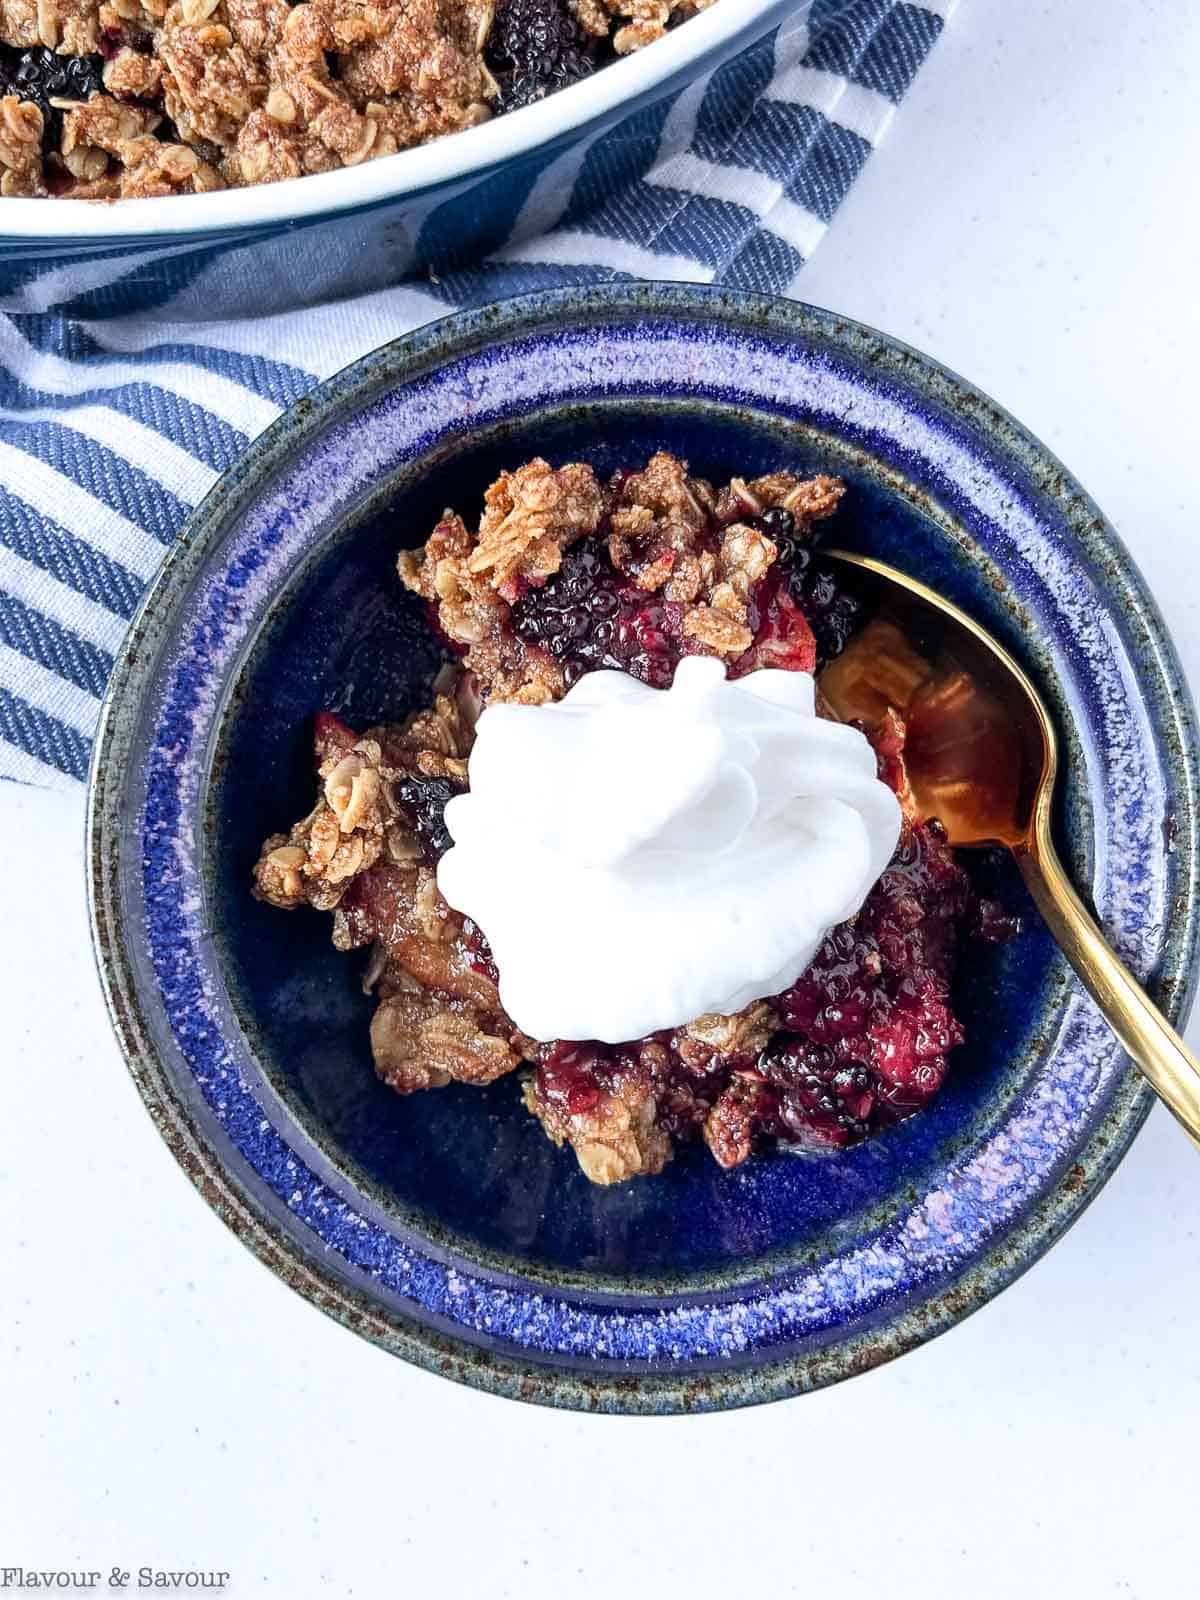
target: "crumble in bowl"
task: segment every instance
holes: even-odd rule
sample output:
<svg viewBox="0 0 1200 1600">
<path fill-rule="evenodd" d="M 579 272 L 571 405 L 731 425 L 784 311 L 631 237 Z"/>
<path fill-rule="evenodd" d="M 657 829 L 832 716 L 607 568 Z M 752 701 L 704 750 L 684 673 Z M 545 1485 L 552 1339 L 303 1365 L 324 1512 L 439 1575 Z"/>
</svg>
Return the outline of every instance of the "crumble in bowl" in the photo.
<svg viewBox="0 0 1200 1600">
<path fill-rule="evenodd" d="M 0 197 L 136 198 L 249 186 L 357 165 L 515 111 L 654 41 L 716 0 L 301 0 L 0 0 Z"/>
<path fill-rule="evenodd" d="M 938 1091 L 963 1032 L 952 1006 L 950 983 L 964 938 L 1005 939 L 1014 925 L 995 904 L 978 899 L 936 819 L 919 816 L 904 778 L 905 720 L 889 706 L 867 726 L 882 776 L 905 813 L 895 854 L 855 917 L 830 931 L 810 965 L 786 988 L 731 1015 L 710 1014 L 621 1045 L 528 1038 L 503 1011 L 495 962 L 482 929 L 448 904 L 438 888 L 437 863 L 451 846 L 445 806 L 469 787 L 474 727 L 484 705 L 557 703 L 586 672 L 610 669 L 665 689 L 685 656 L 717 657 L 732 678 L 769 668 L 817 674 L 819 710 L 821 675 L 835 659 L 843 679 L 863 674 L 883 697 L 907 705 L 923 668 L 898 638 L 881 637 L 819 556 L 819 528 L 835 513 L 843 488 L 836 478 L 778 472 L 717 487 L 689 473 L 686 463 L 663 452 L 602 482 L 588 465 L 531 461 L 491 485 L 476 530 L 447 510 L 422 548 L 399 555 L 400 580 L 421 598 L 450 655 L 428 707 L 403 722 L 356 731 L 326 712 L 315 723 L 316 806 L 303 820 L 266 840 L 254 873 L 254 893 L 284 910 L 307 906 L 332 913 L 335 946 L 371 949 L 363 984 L 377 997 L 369 1038 L 377 1074 L 400 1094 L 519 1075 L 524 1102 L 554 1144 L 570 1146 L 589 1179 L 603 1185 L 661 1171 L 678 1144 L 701 1141 L 726 1169 L 765 1149 L 836 1150 L 858 1143 L 922 1109 Z"/>
</svg>

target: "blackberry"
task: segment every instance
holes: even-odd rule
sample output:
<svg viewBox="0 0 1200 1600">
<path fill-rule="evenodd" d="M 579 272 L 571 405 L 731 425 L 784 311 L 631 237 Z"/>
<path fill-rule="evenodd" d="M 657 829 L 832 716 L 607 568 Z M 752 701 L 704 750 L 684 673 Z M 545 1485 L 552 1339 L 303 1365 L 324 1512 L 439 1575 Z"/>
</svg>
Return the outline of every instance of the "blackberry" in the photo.
<svg viewBox="0 0 1200 1600">
<path fill-rule="evenodd" d="M 820 1150 L 845 1148 L 862 1142 L 872 1132 L 872 1116 L 876 1103 L 875 1085 L 869 1072 L 861 1064 L 838 1064 L 831 1049 L 804 1038 L 781 1036 L 760 1059 L 760 1071 L 775 1090 L 774 1110 L 778 1121 L 778 1134 L 785 1142 L 801 1149 Z"/>
<path fill-rule="evenodd" d="M 803 1148 L 845 1148 L 922 1109 L 936 1093 L 947 1071 L 947 1055 L 964 1037 L 948 999 L 958 928 L 969 908 L 969 886 L 940 825 L 933 821 L 905 829 L 891 863 L 869 894 L 857 919 L 832 930 L 807 970 L 773 1002 L 784 1026 L 759 1061 L 759 1070 L 777 1090 L 780 1137 Z"/>
<path fill-rule="evenodd" d="M 119 28 L 111 27 L 101 30 L 98 42 L 99 53 L 105 61 L 111 61 L 124 49 L 130 49 L 139 54 L 150 56 L 154 54 L 154 45 L 153 36 L 148 32 L 126 25 Z"/>
<path fill-rule="evenodd" d="M 565 553 L 560 570 L 541 587 L 532 590 L 512 608 L 512 626 L 520 638 L 549 652 L 561 665 L 568 688 L 587 671 L 603 668 L 624 671 L 653 687 L 664 688 L 671 684 L 676 666 L 687 647 L 682 635 L 683 608 L 637 588 L 612 566 L 603 538 L 587 538 Z"/>
<path fill-rule="evenodd" d="M 829 567 L 811 563 L 807 559 L 802 566 L 794 566 L 791 583 L 792 593 L 808 619 L 817 643 L 818 670 L 844 650 L 850 638 L 861 626 L 862 606 L 856 598 L 840 588 L 837 578 Z"/>
<path fill-rule="evenodd" d="M 753 521 L 779 548 L 779 559 L 790 561 L 794 552 L 795 521 L 793 514 L 783 507 L 772 507 Z"/>
<path fill-rule="evenodd" d="M 0 95 L 13 94 L 22 100 L 36 104 L 43 115 L 43 150 L 57 149 L 61 141 L 62 114 L 50 105 L 52 99 L 84 101 L 93 93 L 102 90 L 103 58 L 100 54 L 76 57 L 60 55 L 44 47 L 22 49 L 0 44 Z"/>
<path fill-rule="evenodd" d="M 411 775 L 396 784 L 396 796 L 410 816 L 413 827 L 435 860 L 449 850 L 453 842 L 445 823 L 444 813 L 447 802 L 461 790 L 445 778 L 427 778 Z"/>
<path fill-rule="evenodd" d="M 495 110 L 500 114 L 526 106 L 591 74 L 597 65 L 597 50 L 588 43 L 562 0 L 499 0 L 486 51 L 487 62 L 501 87 Z"/>
</svg>

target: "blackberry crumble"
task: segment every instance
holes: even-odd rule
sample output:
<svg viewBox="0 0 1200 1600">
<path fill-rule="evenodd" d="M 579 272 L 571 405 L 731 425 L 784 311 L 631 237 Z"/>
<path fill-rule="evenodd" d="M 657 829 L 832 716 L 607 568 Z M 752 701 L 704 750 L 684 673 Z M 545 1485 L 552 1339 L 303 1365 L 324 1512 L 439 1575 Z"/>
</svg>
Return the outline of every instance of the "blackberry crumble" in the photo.
<svg viewBox="0 0 1200 1600">
<path fill-rule="evenodd" d="M 651 42 L 714 0 L 398 0 L 384 7 L 343 0 L 40 0 L 0 2 L 0 196 L 143 197 L 250 185 L 358 165 L 526 106 Z"/>
<path fill-rule="evenodd" d="M 976 899 L 937 819 L 918 815 L 904 777 L 905 709 L 930 670 L 900 639 L 865 621 L 819 554 L 819 526 L 834 513 L 844 489 L 838 479 L 777 473 L 716 488 L 665 453 L 602 483 L 588 466 L 530 462 L 491 485 L 477 531 L 447 510 L 423 548 L 399 555 L 400 580 L 421 598 L 455 658 L 440 672 L 431 706 L 400 723 L 357 732 L 327 713 L 316 718 L 314 761 L 320 786 L 316 808 L 290 830 L 267 839 L 254 872 L 254 894 L 278 907 L 331 910 L 337 948 L 372 947 L 365 982 L 378 998 L 370 1036 L 377 1073 L 401 1094 L 458 1082 L 483 1084 L 520 1069 L 524 1102 L 556 1145 L 570 1145 L 589 1179 L 602 1185 L 660 1171 L 678 1143 L 701 1141 L 726 1169 L 767 1148 L 831 1151 L 855 1145 L 924 1108 L 938 1091 L 963 1030 L 951 1007 L 950 984 L 962 940 L 1009 938 L 1015 926 L 997 905 Z M 768 666 L 816 674 L 819 710 L 851 702 L 904 813 L 898 847 L 856 916 L 830 931 L 813 960 L 789 987 L 730 1016 L 712 1014 L 624 1045 L 527 1038 L 503 1011 L 495 964 L 482 930 L 449 906 L 437 888 L 437 862 L 452 843 L 444 817 L 447 801 L 467 788 L 475 722 L 484 703 L 545 704 L 560 699 L 583 673 L 613 667 L 661 689 L 687 655 L 719 657 L 732 677 Z"/>
</svg>

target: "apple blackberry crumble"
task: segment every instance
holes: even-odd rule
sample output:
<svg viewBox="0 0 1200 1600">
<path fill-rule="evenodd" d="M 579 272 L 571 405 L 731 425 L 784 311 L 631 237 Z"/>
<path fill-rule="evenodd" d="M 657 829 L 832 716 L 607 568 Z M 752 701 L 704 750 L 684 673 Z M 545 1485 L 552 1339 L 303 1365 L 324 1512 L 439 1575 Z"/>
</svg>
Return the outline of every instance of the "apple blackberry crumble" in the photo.
<svg viewBox="0 0 1200 1600">
<path fill-rule="evenodd" d="M 709 0 L 337 0 L 0 0 L 0 196 L 145 197 L 250 185 L 350 166 L 434 139 L 526 105 L 649 43 L 713 3 Z"/>
<path fill-rule="evenodd" d="M 963 1033 L 949 995 L 956 954 L 964 937 L 1006 938 L 1014 926 L 997 905 L 976 898 L 936 819 L 920 815 L 905 780 L 906 715 L 922 716 L 931 672 L 893 627 L 865 619 L 819 555 L 819 530 L 835 512 L 844 487 L 832 476 L 801 478 L 783 471 L 718 487 L 690 474 L 687 463 L 665 453 L 602 482 L 588 465 L 531 461 L 491 485 L 476 529 L 448 510 L 422 547 L 399 554 L 399 580 L 421 599 L 448 652 L 428 706 L 402 722 L 357 730 L 324 712 L 315 721 L 316 804 L 304 819 L 266 840 L 254 870 L 254 894 L 277 907 L 328 910 L 338 949 L 369 948 L 363 983 L 377 1000 L 369 1035 L 376 1072 L 399 1094 L 518 1075 L 524 1102 L 554 1144 L 570 1146 L 588 1178 L 603 1185 L 661 1171 L 677 1143 L 700 1141 L 728 1169 L 762 1149 L 842 1150 L 921 1110 L 936 1093 Z M 866 763 L 896 820 L 853 916 L 815 935 L 812 960 L 738 1011 L 695 1015 L 621 1043 L 528 1036 L 505 1010 L 496 960 L 483 927 L 450 904 L 439 886 L 439 865 L 462 839 L 453 808 L 471 804 L 472 747 L 483 750 L 491 707 L 562 708 L 600 679 L 677 693 L 676 673 L 714 684 L 783 683 L 783 672 L 816 676 L 817 733 L 837 721 L 831 702 L 852 710 Z M 583 929 L 563 925 L 545 931 L 569 950 L 581 946 Z"/>
</svg>

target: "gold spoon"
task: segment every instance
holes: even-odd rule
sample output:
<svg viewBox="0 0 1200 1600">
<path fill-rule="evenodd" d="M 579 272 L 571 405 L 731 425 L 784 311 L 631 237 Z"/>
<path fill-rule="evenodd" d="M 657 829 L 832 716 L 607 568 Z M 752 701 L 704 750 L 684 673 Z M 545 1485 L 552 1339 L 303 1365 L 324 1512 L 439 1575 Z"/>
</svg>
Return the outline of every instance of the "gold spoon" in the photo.
<svg viewBox="0 0 1200 1600">
<path fill-rule="evenodd" d="M 896 644 L 889 681 L 873 690 L 855 675 L 854 642 L 821 677 L 821 691 L 839 716 L 871 717 L 883 711 L 884 699 L 909 698 L 908 741 L 904 745 L 905 766 L 919 813 L 940 818 L 954 847 L 998 845 L 1009 849 L 1049 930 L 1136 1065 L 1194 1140 L 1200 1141 L 1200 1064 L 1110 947 L 1066 875 L 1052 841 L 1050 822 L 1058 759 L 1056 734 L 1039 694 L 1019 666 L 981 626 L 926 586 L 875 559 L 839 550 L 824 550 L 821 555 L 857 569 L 861 586 L 872 591 L 886 619 L 869 625 L 877 635 L 863 652 L 863 662 L 888 656 L 888 643 Z M 906 645 L 905 636 L 915 641 L 919 655 Z"/>
</svg>

